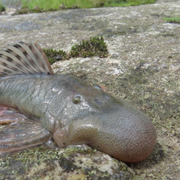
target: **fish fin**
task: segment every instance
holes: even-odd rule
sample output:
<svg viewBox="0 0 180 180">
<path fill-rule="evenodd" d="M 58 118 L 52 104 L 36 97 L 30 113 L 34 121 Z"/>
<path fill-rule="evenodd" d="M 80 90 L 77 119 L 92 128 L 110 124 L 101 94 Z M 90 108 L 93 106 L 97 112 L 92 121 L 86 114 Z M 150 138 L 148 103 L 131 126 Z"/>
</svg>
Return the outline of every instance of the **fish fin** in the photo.
<svg viewBox="0 0 180 180">
<path fill-rule="evenodd" d="M 53 72 L 49 62 L 45 54 L 38 44 L 37 43 L 33 43 L 29 44 L 22 42 L 20 42 L 13 45 L 9 45 L 5 50 L 0 51 L 0 76 L 16 75 L 23 74 L 49 74 L 47 75 L 53 74 Z"/>
<path fill-rule="evenodd" d="M 0 154 L 2 153 L 18 151 L 24 149 L 38 145 L 43 143 L 47 141 L 51 138 L 51 134 L 48 131 L 41 127 L 41 125 L 37 122 L 29 119 L 25 116 L 17 111 L 12 109 L 1 109 L 0 114 Z"/>
</svg>

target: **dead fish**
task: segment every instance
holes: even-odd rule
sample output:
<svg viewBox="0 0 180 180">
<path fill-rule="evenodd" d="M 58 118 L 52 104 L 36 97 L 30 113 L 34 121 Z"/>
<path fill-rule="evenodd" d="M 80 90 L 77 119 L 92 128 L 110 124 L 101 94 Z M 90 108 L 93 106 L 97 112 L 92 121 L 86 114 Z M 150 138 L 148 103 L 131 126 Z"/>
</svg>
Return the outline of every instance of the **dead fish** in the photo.
<svg viewBox="0 0 180 180">
<path fill-rule="evenodd" d="M 60 148 L 70 145 L 77 145 L 86 144 L 98 150 L 108 154 L 124 162 L 136 162 L 141 161 L 148 157 L 152 152 L 156 143 L 156 131 L 151 121 L 147 116 L 124 100 L 116 98 L 106 93 L 99 87 L 92 87 L 69 75 L 63 75 L 53 74 L 51 67 L 45 54 L 39 46 L 35 43 L 29 44 L 21 42 L 10 46 L 5 50 L 0 52 L 0 143 L 0 153 L 12 152 L 35 146 L 43 143 L 52 138 Z"/>
</svg>

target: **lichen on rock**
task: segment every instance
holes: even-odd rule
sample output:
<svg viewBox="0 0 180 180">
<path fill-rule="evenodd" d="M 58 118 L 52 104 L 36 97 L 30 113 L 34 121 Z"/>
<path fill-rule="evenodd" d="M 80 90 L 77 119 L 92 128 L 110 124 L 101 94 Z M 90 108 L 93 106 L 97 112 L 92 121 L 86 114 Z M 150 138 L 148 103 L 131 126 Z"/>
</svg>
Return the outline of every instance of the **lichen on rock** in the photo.
<svg viewBox="0 0 180 180">
<path fill-rule="evenodd" d="M 47 145 L 43 145 L 38 147 L 14 153 L 11 156 L 7 155 L 0 156 L 0 175 L 1 175 L 0 179 L 14 179 L 16 176 L 16 179 L 45 179 L 50 177 L 50 179 L 75 180 L 82 180 L 86 179 L 93 180 L 101 178 L 106 179 L 106 178 L 127 180 L 132 178 L 135 173 L 127 167 L 128 166 L 108 156 L 86 146 L 82 147 L 70 147 L 62 149 L 51 149 L 46 146 Z"/>
</svg>

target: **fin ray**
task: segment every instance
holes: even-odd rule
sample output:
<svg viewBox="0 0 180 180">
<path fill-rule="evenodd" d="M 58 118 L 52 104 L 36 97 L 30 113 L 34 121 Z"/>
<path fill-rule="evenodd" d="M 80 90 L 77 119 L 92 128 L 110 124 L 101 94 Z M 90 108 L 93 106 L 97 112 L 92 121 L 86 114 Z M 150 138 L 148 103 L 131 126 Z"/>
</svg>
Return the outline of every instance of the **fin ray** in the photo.
<svg viewBox="0 0 180 180">
<path fill-rule="evenodd" d="M 16 65 L 8 61 L 6 60 L 8 59 L 0 58 L 0 68 L 2 68 L 3 70 L 3 68 L 11 70 L 9 69 L 11 69 L 15 71 L 23 72 L 26 70 L 22 67 L 16 66 Z M 8 54 L 9 56 L 8 52 L 6 58 L 9 57 Z"/>
<path fill-rule="evenodd" d="M 23 74 L 53 74 L 53 72 L 49 62 L 45 54 L 38 44 L 37 43 L 33 43 L 29 44 L 22 42 L 20 42 L 13 45 L 9 45 L 7 49 L 5 50 L 1 50 L 0 53 L 0 76 L 14 75 Z"/>
<path fill-rule="evenodd" d="M 6 107 L 0 106 L 0 154 L 3 153 L 16 151 L 28 148 L 28 147 L 32 147 L 43 143 L 47 141 L 51 138 L 51 134 L 48 131 L 41 127 L 41 125 L 37 122 L 27 118 L 26 116 L 20 113 L 16 110 L 15 109 Z"/>
<path fill-rule="evenodd" d="M 29 60 L 23 53 L 24 50 L 21 48 L 17 49 L 17 48 L 13 46 L 9 46 L 8 49 L 9 50 L 11 51 L 11 54 L 9 53 L 8 57 L 9 56 L 12 54 L 12 59 L 13 57 L 14 63 L 15 63 L 19 66 L 24 68 L 28 71 L 27 72 L 31 71 L 29 72 L 37 72 L 35 68 L 33 68 L 32 64 L 30 64 Z"/>
</svg>

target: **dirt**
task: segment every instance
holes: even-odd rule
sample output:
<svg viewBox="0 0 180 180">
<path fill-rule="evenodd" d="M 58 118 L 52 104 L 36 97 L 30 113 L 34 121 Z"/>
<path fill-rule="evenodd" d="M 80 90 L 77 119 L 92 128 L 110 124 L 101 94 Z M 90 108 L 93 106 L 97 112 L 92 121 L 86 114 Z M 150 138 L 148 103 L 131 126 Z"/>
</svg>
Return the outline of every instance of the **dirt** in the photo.
<svg viewBox="0 0 180 180">
<path fill-rule="evenodd" d="M 101 58 L 97 57 L 89 58 L 78 58 L 65 61 L 60 61 L 53 65 L 53 68 L 56 73 L 61 73 L 65 74 L 70 73 L 88 83 L 93 85 L 97 84 L 104 87 L 109 93 L 127 100 L 140 109 L 150 117 L 157 131 L 157 144 L 155 150 L 149 158 L 142 162 L 135 164 L 124 165 L 121 171 L 114 176 L 111 174 L 106 174 L 106 179 L 127 179 L 150 180 L 155 179 L 170 180 L 178 180 L 180 172 L 180 94 L 180 24 L 176 23 L 168 23 L 162 18 L 169 17 L 180 17 L 180 1 L 176 1 L 158 0 L 156 4 L 128 7 L 122 7 L 66 10 L 37 14 L 15 15 L 17 16 L 1 15 L 0 32 L 0 48 L 18 41 L 24 41 L 29 42 L 36 41 L 44 48 L 62 49 L 68 52 L 72 46 L 84 39 L 86 40 L 93 36 L 103 35 L 108 46 L 109 54 L 109 58 Z M 52 157 L 48 157 L 49 165 L 40 155 L 41 161 L 36 159 L 28 165 L 29 162 L 24 160 L 27 168 L 12 174 L 12 180 L 15 176 L 22 177 L 25 173 L 28 180 L 28 173 L 32 172 L 32 168 L 40 166 L 43 177 L 49 177 L 48 173 L 56 171 L 64 167 L 57 165 L 57 159 L 63 157 L 55 156 L 60 150 L 53 150 Z M 48 155 L 47 147 L 42 146 L 40 149 L 36 148 L 12 155 L 8 158 L 16 164 L 20 163 L 18 158 L 22 155 L 25 160 L 25 152 L 30 157 L 38 157 L 41 150 L 45 157 Z M 103 178 L 103 171 L 97 175 L 97 173 L 93 173 L 97 168 L 93 168 L 88 175 L 86 165 L 86 171 L 81 171 L 81 176 L 76 178 L 87 179 L 98 179 Z M 117 163 L 116 168 L 120 166 L 117 161 L 112 158 L 109 160 Z M 15 172 L 15 168 L 11 162 L 11 171 Z M 68 154 L 67 157 L 71 159 L 76 155 Z M 98 157 L 103 158 L 103 153 L 98 152 Z M 95 156 L 93 155 L 91 159 L 95 166 Z M 38 179 L 38 170 L 33 176 Z M 1 164 L 0 168 L 10 168 Z M 89 157 L 89 153 L 86 154 L 83 158 Z M 48 170 L 45 176 L 45 168 Z M 124 177 L 119 175 L 124 173 Z M 2 175 L 5 170 L 0 172 Z M 5 162 L 2 157 L 2 162 Z M 93 177 L 94 174 L 98 176 Z"/>
</svg>

